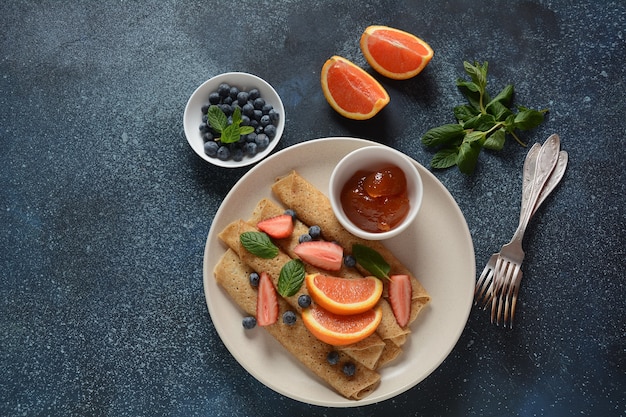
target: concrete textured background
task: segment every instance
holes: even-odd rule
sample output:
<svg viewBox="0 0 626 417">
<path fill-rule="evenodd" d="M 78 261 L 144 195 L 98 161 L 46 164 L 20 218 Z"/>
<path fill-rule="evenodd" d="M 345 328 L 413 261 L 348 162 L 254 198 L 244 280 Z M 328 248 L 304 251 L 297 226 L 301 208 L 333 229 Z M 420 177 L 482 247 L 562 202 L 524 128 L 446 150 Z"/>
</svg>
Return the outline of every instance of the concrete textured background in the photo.
<svg viewBox="0 0 626 417">
<path fill-rule="evenodd" d="M 184 416 L 209 415 L 337 416 L 341 415 L 520 416 L 626 415 L 625 232 L 626 39 L 626 3 L 617 1 L 363 1 L 79 1 L 5 1 L 0 4 L 0 348 L 0 415 Z M 462 61 L 489 61 L 489 85 L 493 91 L 513 82 L 518 105 L 551 109 L 543 125 L 521 135 L 529 143 L 542 142 L 552 133 L 558 133 L 571 159 L 564 180 L 533 220 L 525 238 L 526 256 L 516 328 L 508 332 L 490 325 L 485 311 L 473 310 L 461 339 L 447 360 L 423 382 L 396 398 L 353 411 L 305 405 L 279 395 L 255 380 L 234 360 L 217 335 L 207 311 L 202 285 L 202 257 L 207 233 L 222 199 L 249 167 L 225 171 L 199 159 L 186 143 L 182 125 L 183 106 L 194 89 L 208 78 L 226 71 L 247 71 L 263 77 L 277 89 L 286 107 L 286 129 L 276 151 L 303 141 L 326 136 L 358 136 L 391 145 L 427 167 L 433 153 L 418 140 L 428 128 L 454 121 L 452 107 L 464 102 L 454 83 L 463 74 Z M 377 76 L 390 93 L 392 103 L 375 118 L 362 123 L 343 119 L 328 106 L 319 87 L 319 72 L 325 59 L 337 53 L 368 69 L 357 45 L 361 31 L 372 23 L 405 29 L 428 41 L 436 56 L 423 73 L 410 81 L 396 82 Z M 526 150 L 510 140 L 502 152 L 483 152 L 475 176 L 464 176 L 455 169 L 434 172 L 459 203 L 472 234 L 478 272 L 492 253 L 511 238 L 518 220 L 522 165 Z"/>
</svg>

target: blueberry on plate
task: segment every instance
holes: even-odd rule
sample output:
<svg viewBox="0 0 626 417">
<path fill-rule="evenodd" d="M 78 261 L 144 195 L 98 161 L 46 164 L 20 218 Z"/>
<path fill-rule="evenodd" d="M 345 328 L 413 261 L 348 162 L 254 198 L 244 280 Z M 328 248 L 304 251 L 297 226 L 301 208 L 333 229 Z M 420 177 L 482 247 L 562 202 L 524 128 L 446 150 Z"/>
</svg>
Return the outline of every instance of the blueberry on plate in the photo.
<svg viewBox="0 0 626 417">
<path fill-rule="evenodd" d="M 290 311 L 286 311 L 283 315 L 283 323 L 285 323 L 287 325 L 291 325 L 295 324 L 297 317 L 294 311 L 288 310 Z"/>
<path fill-rule="evenodd" d="M 312 301 L 310 296 L 306 294 L 303 294 L 298 297 L 298 305 L 302 308 L 308 308 L 311 304 Z"/>
<path fill-rule="evenodd" d="M 339 360 L 339 354 L 338 352 L 333 350 L 328 353 L 327 358 L 328 363 L 333 366 L 337 364 Z"/>
<path fill-rule="evenodd" d="M 251 316 L 247 316 L 242 319 L 242 326 L 246 329 L 251 329 L 255 327 L 256 327 L 257 322 L 255 317 Z"/>
</svg>

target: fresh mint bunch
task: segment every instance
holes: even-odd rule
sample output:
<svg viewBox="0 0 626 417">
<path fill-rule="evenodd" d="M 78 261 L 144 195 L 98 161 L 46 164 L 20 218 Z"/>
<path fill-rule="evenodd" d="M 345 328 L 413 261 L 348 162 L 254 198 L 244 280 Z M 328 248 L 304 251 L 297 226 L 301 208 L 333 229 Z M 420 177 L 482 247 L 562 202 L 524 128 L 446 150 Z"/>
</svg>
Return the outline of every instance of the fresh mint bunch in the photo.
<svg viewBox="0 0 626 417">
<path fill-rule="evenodd" d="M 207 114 L 207 119 L 210 126 L 221 135 L 218 139 L 224 144 L 233 143 L 239 141 L 241 136 L 254 132 L 254 128 L 250 126 L 241 126 L 242 119 L 240 108 L 235 108 L 230 123 L 224 112 L 216 105 L 210 105 Z"/>
<path fill-rule="evenodd" d="M 465 72 L 469 75 L 470 81 L 459 78 L 456 84 L 467 99 L 468 104 L 454 107 L 454 113 L 457 123 L 444 125 L 428 130 L 422 138 L 422 143 L 429 147 L 439 147 L 438 151 L 431 160 L 431 167 L 439 169 L 447 168 L 457 165 L 460 171 L 466 174 L 470 174 L 474 171 L 481 149 L 499 150 L 503 148 L 507 135 L 512 136 L 521 146 L 526 146 L 515 133 L 516 130 L 528 130 L 537 126 L 543 121 L 546 110 L 534 110 L 519 105 L 515 110 L 511 109 L 514 92 L 514 85 L 508 85 L 493 98 L 487 93 L 487 78 L 488 62 L 479 65 L 476 61 L 473 65 L 466 61 L 463 64 Z"/>
</svg>

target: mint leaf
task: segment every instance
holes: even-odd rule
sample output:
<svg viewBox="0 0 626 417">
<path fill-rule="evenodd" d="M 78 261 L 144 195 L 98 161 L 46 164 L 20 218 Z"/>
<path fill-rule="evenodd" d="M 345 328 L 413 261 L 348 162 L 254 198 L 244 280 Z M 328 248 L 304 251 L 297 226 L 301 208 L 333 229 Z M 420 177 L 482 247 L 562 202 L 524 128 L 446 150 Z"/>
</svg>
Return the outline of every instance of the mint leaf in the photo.
<svg viewBox="0 0 626 417">
<path fill-rule="evenodd" d="M 354 244 L 352 247 L 352 254 L 358 263 L 370 273 L 380 279 L 389 279 L 390 266 L 378 252 L 366 246 L 359 244 Z"/>
<path fill-rule="evenodd" d="M 247 135 L 254 132 L 256 130 L 251 126 L 240 126 L 239 131 L 240 135 Z"/>
<path fill-rule="evenodd" d="M 277 291 L 284 297 L 289 297 L 295 295 L 301 287 L 306 274 L 303 262 L 298 259 L 292 259 L 282 267 L 280 273 L 277 287 Z"/>
<path fill-rule="evenodd" d="M 221 133 L 228 125 L 228 120 L 226 116 L 222 110 L 216 105 L 211 105 L 207 112 L 207 120 L 212 128 L 217 131 Z"/>
<path fill-rule="evenodd" d="M 520 111 L 516 116 L 514 121 L 516 129 L 524 130 L 528 130 L 533 128 L 539 125 L 543 121 L 544 117 L 543 112 L 526 108 L 522 106 L 519 106 Z"/>
<path fill-rule="evenodd" d="M 444 169 L 456 165 L 458 156 L 458 147 L 451 147 L 439 150 L 433 157 L 431 161 L 431 168 Z"/>
<path fill-rule="evenodd" d="M 474 171 L 482 146 L 482 137 L 481 137 L 482 132 L 472 132 L 472 134 L 468 134 L 459 149 L 457 160 L 457 165 L 460 171 L 466 174 L 470 174 Z"/>
<path fill-rule="evenodd" d="M 488 103 L 487 107 L 493 103 L 497 102 L 502 104 L 503 105 L 508 106 L 511 102 L 513 97 L 514 91 L 514 86 L 512 85 L 508 85 L 499 93 Z"/>
<path fill-rule="evenodd" d="M 239 141 L 240 137 L 240 130 L 239 126 L 234 124 L 230 124 L 221 132 L 222 134 L 220 138 L 220 141 L 225 144 L 232 143 Z"/>
<path fill-rule="evenodd" d="M 240 235 L 240 242 L 245 249 L 252 254 L 261 258 L 270 259 L 278 255 L 279 250 L 273 243 L 267 234 L 260 232 L 245 232 Z"/>
<path fill-rule="evenodd" d="M 459 124 L 447 124 L 428 130 L 421 139 L 424 145 L 429 146 L 436 146 L 443 145 L 454 142 L 454 141 L 463 137 L 464 133 L 463 127 Z"/>
<path fill-rule="evenodd" d="M 480 110 L 472 106 L 463 105 L 461 106 L 457 106 L 453 109 L 455 117 L 459 122 L 465 122 L 480 114 Z"/>
<path fill-rule="evenodd" d="M 506 131 L 502 128 L 488 136 L 483 145 L 485 149 L 496 150 L 500 150 L 504 147 Z"/>
</svg>

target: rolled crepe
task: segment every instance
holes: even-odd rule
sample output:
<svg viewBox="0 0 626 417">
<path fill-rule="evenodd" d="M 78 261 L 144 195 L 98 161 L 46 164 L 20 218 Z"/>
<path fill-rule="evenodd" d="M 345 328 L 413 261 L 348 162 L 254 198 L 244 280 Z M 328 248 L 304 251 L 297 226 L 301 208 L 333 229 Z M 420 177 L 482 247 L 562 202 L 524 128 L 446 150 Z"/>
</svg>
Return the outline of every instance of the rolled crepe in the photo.
<svg viewBox="0 0 626 417">
<path fill-rule="evenodd" d="M 328 197 L 296 172 L 292 171 L 291 173 L 277 180 L 272 187 L 273 194 L 281 201 L 284 206 L 294 210 L 302 221 L 307 224 L 318 224 L 321 228 L 322 234 L 326 240 L 336 241 L 342 245 L 348 253 L 354 244 L 359 244 L 367 246 L 377 251 L 391 266 L 390 274 L 405 274 L 410 276 L 412 285 L 412 303 L 409 324 L 415 320 L 421 310 L 430 302 L 430 296 L 422 285 L 412 273 L 379 241 L 368 241 L 357 237 L 346 231 L 335 217 Z"/>
<path fill-rule="evenodd" d="M 280 249 L 276 257 L 269 259 L 263 259 L 248 252 L 241 244 L 240 239 L 240 235 L 245 232 L 254 231 L 258 231 L 255 227 L 242 220 L 238 220 L 227 225 L 225 229 L 220 232 L 218 236 L 228 247 L 237 253 L 239 257 L 246 265 L 259 273 L 265 271 L 270 276 L 275 286 L 277 286 L 281 270 L 284 265 L 292 259 Z M 337 348 L 351 357 L 356 361 L 371 369 L 375 369 L 382 352 L 386 345 L 384 341 L 375 333 L 359 342 Z M 301 308 L 298 304 L 297 300 L 300 295 L 308 293 L 304 284 L 295 295 L 284 298 L 286 302 L 290 304 L 293 309 L 301 314 Z"/>
<path fill-rule="evenodd" d="M 274 324 L 264 327 L 277 341 L 301 363 L 340 394 L 349 399 L 359 400 L 367 396 L 379 385 L 381 375 L 356 362 L 356 372 L 351 378 L 343 373 L 341 364 L 351 360 L 343 353 L 339 352 L 340 356 L 340 363 L 333 366 L 328 363 L 327 358 L 328 354 L 336 348 L 320 341 L 312 335 L 304 325 L 300 316 L 293 325 L 286 325 L 280 320 Z M 247 314 L 252 315 L 256 314 L 256 291 L 249 283 L 248 277 L 252 269 L 246 266 L 233 250 L 228 249 L 214 269 L 214 275 L 217 282 L 222 286 L 237 305 Z M 286 301 L 279 297 L 279 318 L 285 311 L 293 309 Z"/>
<path fill-rule="evenodd" d="M 392 341 L 394 346 L 401 347 L 406 340 L 406 335 L 411 332 L 407 327 L 403 328 L 398 325 L 390 305 L 386 299 L 381 299 L 379 303 L 382 306 L 383 316 L 381 323 L 378 327 L 376 333 L 385 341 Z M 282 214 L 285 209 L 276 203 L 268 199 L 261 199 L 255 208 L 249 221 L 250 223 L 255 224 L 262 220 Z M 294 230 L 290 237 L 283 239 L 277 239 L 275 242 L 282 250 L 292 258 L 298 257 L 293 250 L 298 243 L 299 236 L 308 232 L 309 227 L 313 224 L 307 225 L 297 219 L 294 223 Z M 361 278 L 364 276 L 353 268 L 348 268 L 344 266 L 339 272 L 332 273 L 332 275 L 350 278 Z M 387 362 L 399 355 L 400 349 L 394 349 L 392 345 L 386 344 L 385 350 L 393 350 L 395 353 L 388 352 L 383 355 Z M 312 273 L 317 272 L 307 264 L 307 273 Z M 379 362 L 378 367 L 384 365 L 384 363 Z"/>
</svg>

